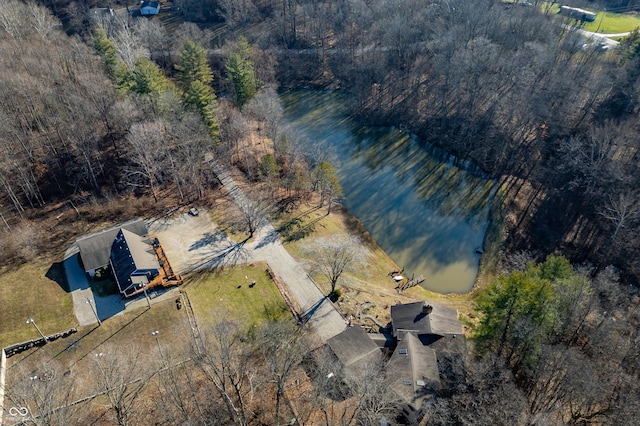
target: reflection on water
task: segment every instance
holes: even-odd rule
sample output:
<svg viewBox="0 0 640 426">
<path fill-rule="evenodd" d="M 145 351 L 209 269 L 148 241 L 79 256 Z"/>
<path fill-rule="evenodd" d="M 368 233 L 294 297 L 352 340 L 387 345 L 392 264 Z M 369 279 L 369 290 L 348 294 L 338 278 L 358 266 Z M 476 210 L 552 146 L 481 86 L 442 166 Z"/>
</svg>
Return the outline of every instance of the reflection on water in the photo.
<svg viewBox="0 0 640 426">
<path fill-rule="evenodd" d="M 335 147 L 338 157 L 334 164 L 344 190 L 346 207 L 357 216 L 383 249 L 401 266 L 405 266 L 405 275 L 425 275 L 425 288 L 444 293 L 469 291 L 472 287 L 477 273 L 478 259 L 475 249 L 481 246 L 487 224 L 489 201 L 495 192 L 494 183 L 471 165 L 459 162 L 441 151 L 401 131 L 389 128 L 361 128 L 347 116 L 347 97 L 334 92 L 297 91 L 282 95 L 287 120 L 298 130 L 307 136 L 309 144 L 326 144 Z"/>
</svg>

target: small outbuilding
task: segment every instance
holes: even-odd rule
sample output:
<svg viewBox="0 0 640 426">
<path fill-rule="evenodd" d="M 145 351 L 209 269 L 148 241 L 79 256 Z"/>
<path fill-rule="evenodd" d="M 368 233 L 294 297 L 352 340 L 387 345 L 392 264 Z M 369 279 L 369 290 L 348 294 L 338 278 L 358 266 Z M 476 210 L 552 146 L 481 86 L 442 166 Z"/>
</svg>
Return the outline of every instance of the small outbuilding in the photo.
<svg viewBox="0 0 640 426">
<path fill-rule="evenodd" d="M 159 13 L 160 9 L 160 2 L 156 1 L 145 1 L 141 6 L 140 10 L 140 14 L 143 16 L 149 16 L 156 15 Z"/>
</svg>

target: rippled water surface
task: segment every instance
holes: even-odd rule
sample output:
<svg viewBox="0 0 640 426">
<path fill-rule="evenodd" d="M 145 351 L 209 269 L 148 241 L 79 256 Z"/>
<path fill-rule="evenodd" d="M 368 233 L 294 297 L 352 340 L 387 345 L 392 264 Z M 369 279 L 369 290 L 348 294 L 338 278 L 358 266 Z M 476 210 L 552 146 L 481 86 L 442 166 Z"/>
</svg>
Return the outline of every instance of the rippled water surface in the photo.
<svg viewBox="0 0 640 426">
<path fill-rule="evenodd" d="M 389 128 L 361 128 L 347 114 L 346 103 L 349 99 L 337 92 L 297 91 L 283 94 L 286 120 L 304 136 L 309 149 L 334 150 L 336 155 L 332 160 L 344 190 L 346 207 L 357 216 L 378 243 L 404 269 L 407 277 L 424 275 L 424 287 L 441 293 L 466 292 L 472 288 L 477 273 L 479 257 L 475 250 L 481 247 L 488 220 L 489 202 L 495 191 L 494 181 L 488 179 L 470 165 L 462 164 L 439 150 L 401 131 Z"/>
</svg>

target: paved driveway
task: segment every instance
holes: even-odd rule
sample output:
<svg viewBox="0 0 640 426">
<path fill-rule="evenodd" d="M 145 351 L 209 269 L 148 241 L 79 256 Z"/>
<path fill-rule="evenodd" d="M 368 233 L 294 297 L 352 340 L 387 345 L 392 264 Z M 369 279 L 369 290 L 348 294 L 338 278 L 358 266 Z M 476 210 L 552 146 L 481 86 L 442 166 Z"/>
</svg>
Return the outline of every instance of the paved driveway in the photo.
<svg viewBox="0 0 640 426">
<path fill-rule="evenodd" d="M 74 310 L 79 326 L 86 326 L 98 322 L 92 308 L 87 302 L 94 303 L 93 294 L 86 275 L 79 262 L 79 254 L 77 245 L 74 243 L 67 251 L 65 255 L 64 264 L 68 282 L 72 297 Z"/>
<path fill-rule="evenodd" d="M 254 261 L 263 260 L 267 262 L 275 273 L 280 276 L 288 288 L 291 295 L 295 298 L 302 310 L 303 315 L 314 330 L 322 340 L 326 340 L 338 334 L 346 329 L 347 325 L 346 321 L 334 306 L 310 278 L 298 262 L 286 251 L 273 227 L 267 220 L 262 220 L 263 225 L 257 231 L 253 242 L 243 247 L 250 259 Z M 235 183 L 230 175 L 219 165 L 211 160 L 211 166 L 225 188 L 234 199 L 238 205 L 242 206 L 251 203 L 242 191 Z"/>
<path fill-rule="evenodd" d="M 220 262 L 237 246 L 233 241 L 228 239 L 209 218 L 207 214 L 203 213 L 195 217 L 185 213 L 177 217 L 156 220 L 148 222 L 149 235 L 158 238 L 165 252 L 173 270 L 178 274 L 182 274 L 200 268 L 214 267 Z"/>
</svg>

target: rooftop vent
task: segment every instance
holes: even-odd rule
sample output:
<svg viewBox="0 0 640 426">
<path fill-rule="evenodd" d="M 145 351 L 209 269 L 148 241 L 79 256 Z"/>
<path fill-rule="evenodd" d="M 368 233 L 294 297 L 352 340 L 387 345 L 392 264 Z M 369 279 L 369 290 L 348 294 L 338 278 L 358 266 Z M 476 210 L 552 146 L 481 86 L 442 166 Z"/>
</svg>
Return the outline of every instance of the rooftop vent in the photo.
<svg viewBox="0 0 640 426">
<path fill-rule="evenodd" d="M 422 313 L 425 314 L 429 314 L 433 311 L 433 307 L 432 306 L 425 303 L 422 308 Z"/>
</svg>

